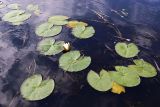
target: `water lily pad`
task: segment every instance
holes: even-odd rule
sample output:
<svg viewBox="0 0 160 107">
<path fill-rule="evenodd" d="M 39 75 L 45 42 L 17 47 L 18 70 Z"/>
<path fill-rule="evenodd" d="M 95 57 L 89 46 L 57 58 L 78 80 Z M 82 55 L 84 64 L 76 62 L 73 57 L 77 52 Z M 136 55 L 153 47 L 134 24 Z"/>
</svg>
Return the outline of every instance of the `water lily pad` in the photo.
<svg viewBox="0 0 160 107">
<path fill-rule="evenodd" d="M 27 6 L 27 10 L 32 11 L 38 10 L 39 8 L 39 6 L 38 5 L 30 4 Z"/>
<path fill-rule="evenodd" d="M 27 100 L 33 101 L 40 100 L 45 98 L 51 94 L 54 88 L 55 84 L 53 79 L 50 79 L 42 80 L 42 76 L 38 74 L 37 74 L 35 75 L 34 75 L 26 79 L 22 84 L 20 90 L 22 97 L 26 99 Z"/>
<path fill-rule="evenodd" d="M 49 37 L 57 35 L 62 31 L 62 26 L 55 26 L 51 23 L 45 22 L 47 23 L 44 23 L 40 25 L 36 28 L 36 31 L 35 31 L 38 36 L 47 37 Z"/>
<path fill-rule="evenodd" d="M 136 56 L 139 52 L 139 50 L 137 46 L 133 43 L 125 44 L 127 43 L 120 42 L 116 44 L 115 47 L 116 52 L 121 56 L 127 58 L 131 58 Z"/>
<path fill-rule="evenodd" d="M 110 72 L 110 74 L 113 80 L 114 81 L 119 84 L 123 86 L 129 87 L 133 87 L 139 85 L 140 83 L 140 78 L 138 74 L 134 72 L 129 71 L 127 67 L 121 66 L 117 66 L 115 67 L 117 71 L 118 72 Z"/>
<path fill-rule="evenodd" d="M 67 18 L 68 19 L 70 18 L 68 16 L 64 16 L 58 15 L 56 16 L 52 16 L 48 19 L 48 23 L 49 22 L 55 25 L 66 25 L 68 22 Z"/>
<path fill-rule="evenodd" d="M 83 25 L 77 25 L 74 29 L 73 27 L 72 33 L 74 36 L 80 39 L 86 39 L 92 37 L 95 33 L 95 31 L 93 27 L 92 26 L 86 27 Z"/>
<path fill-rule="evenodd" d="M 5 14 L 2 18 L 5 22 L 6 21 L 13 23 L 19 23 L 24 21 L 30 18 L 31 16 L 31 14 L 27 13 L 26 14 L 24 10 L 13 10 Z"/>
<path fill-rule="evenodd" d="M 42 39 L 44 40 L 40 41 L 37 47 L 37 50 L 40 51 L 41 54 L 48 55 L 55 55 L 63 51 L 64 50 L 63 45 L 64 45 L 64 41 L 56 41 L 52 38 L 45 38 L 47 39 Z"/>
<path fill-rule="evenodd" d="M 87 80 L 91 87 L 92 87 L 96 90 L 101 91 L 107 91 L 112 88 L 112 81 L 108 72 L 104 70 L 102 70 L 101 69 L 100 74 L 98 74 L 95 72 L 91 70 L 88 74 L 87 76 Z"/>
<path fill-rule="evenodd" d="M 20 8 L 20 4 L 16 3 L 12 3 L 14 4 L 10 4 L 6 6 L 11 9 L 15 9 L 15 10 Z"/>
<path fill-rule="evenodd" d="M 81 56 L 79 51 L 71 51 L 69 52 L 68 52 L 62 55 L 59 60 L 59 65 L 63 70 L 71 72 L 77 72 L 85 69 L 89 66 L 91 62 L 91 58 L 88 56 Z"/>
<path fill-rule="evenodd" d="M 154 66 L 147 62 L 143 60 L 134 60 L 134 63 L 137 65 L 129 65 L 129 69 L 132 71 L 136 72 L 139 76 L 149 78 L 149 77 L 153 77 L 157 75 L 157 72 Z"/>
<path fill-rule="evenodd" d="M 67 25 L 69 28 L 74 28 L 78 25 L 87 26 L 89 25 L 87 23 L 75 20 L 71 21 L 69 21 Z"/>
</svg>

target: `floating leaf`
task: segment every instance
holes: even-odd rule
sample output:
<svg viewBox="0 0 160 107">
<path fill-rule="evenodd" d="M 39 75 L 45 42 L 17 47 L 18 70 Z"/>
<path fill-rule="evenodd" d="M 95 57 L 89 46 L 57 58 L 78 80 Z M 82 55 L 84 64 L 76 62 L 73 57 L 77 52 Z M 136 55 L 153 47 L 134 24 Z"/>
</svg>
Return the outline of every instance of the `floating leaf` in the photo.
<svg viewBox="0 0 160 107">
<path fill-rule="evenodd" d="M 5 6 L 6 8 L 6 4 L 4 4 L 1 0 L 0 2 L 0 9 L 4 8 Z"/>
<path fill-rule="evenodd" d="M 136 72 L 139 76 L 149 78 L 149 77 L 153 77 L 157 75 L 157 73 L 155 67 L 149 63 L 141 59 L 142 60 L 133 60 L 136 65 L 129 65 L 129 69 L 132 71 Z"/>
<path fill-rule="evenodd" d="M 85 39 L 89 38 L 93 36 L 95 32 L 94 28 L 90 26 L 88 27 L 83 26 L 85 25 L 77 25 L 74 29 L 73 27 L 72 33 L 74 36 L 80 39 Z"/>
<path fill-rule="evenodd" d="M 107 90 L 111 89 L 112 85 L 112 81 L 108 72 L 104 70 L 101 70 L 99 75 L 95 72 L 91 70 L 88 74 L 87 76 L 87 80 L 90 85 L 90 86 L 99 91 L 109 91 Z"/>
<path fill-rule="evenodd" d="M 47 39 L 43 39 L 43 40 L 39 42 L 37 49 L 37 50 L 41 52 L 41 54 L 48 55 L 55 55 L 63 51 L 65 49 L 63 47 L 64 41 L 56 41 L 52 38 L 45 38 Z"/>
<path fill-rule="evenodd" d="M 125 88 L 124 87 L 120 85 L 115 82 L 112 82 L 112 88 L 111 92 L 118 94 L 125 93 Z"/>
<path fill-rule="evenodd" d="M 89 66 L 91 62 L 91 58 L 88 56 L 80 56 L 80 52 L 78 51 L 72 51 L 68 52 L 62 55 L 59 60 L 59 65 L 63 70 L 71 72 L 77 72 L 85 69 Z"/>
<path fill-rule="evenodd" d="M 38 5 L 30 4 L 27 6 L 27 10 L 32 11 L 39 10 L 39 6 Z"/>
<path fill-rule="evenodd" d="M 69 21 L 67 25 L 69 28 L 75 28 L 77 25 L 88 26 L 88 24 L 84 22 L 80 22 L 75 20 L 71 21 Z"/>
<path fill-rule="evenodd" d="M 18 9 L 20 8 L 20 4 L 16 3 L 11 4 L 7 5 L 8 8 L 17 10 Z"/>
<path fill-rule="evenodd" d="M 57 35 L 62 31 L 62 26 L 53 26 L 53 24 L 51 23 L 45 22 L 47 23 L 44 23 L 40 25 L 36 28 L 36 31 L 35 31 L 38 36 L 47 37 L 49 37 Z"/>
<path fill-rule="evenodd" d="M 13 10 L 5 14 L 2 18 L 5 22 L 6 21 L 13 23 L 21 23 L 31 17 L 31 14 L 27 13 L 26 14 L 24 10 Z"/>
<path fill-rule="evenodd" d="M 60 16 L 56 15 L 58 16 L 52 16 L 48 19 L 48 23 L 49 22 L 55 25 L 65 25 L 69 22 L 66 20 L 70 18 L 67 16 L 62 16 L 58 15 Z"/>
<path fill-rule="evenodd" d="M 113 80 L 117 83 L 123 86 L 129 87 L 133 87 L 139 85 L 140 83 L 140 78 L 137 73 L 129 71 L 127 67 L 121 66 L 117 66 L 115 67 L 117 71 L 118 72 L 110 72 L 110 74 Z"/>
<path fill-rule="evenodd" d="M 127 43 L 120 42 L 116 44 L 115 47 L 116 52 L 121 56 L 127 58 L 135 57 L 139 52 L 139 50 L 137 46 L 133 43 L 125 44 Z"/>
<path fill-rule="evenodd" d="M 40 100 L 45 98 L 51 94 L 54 88 L 55 84 L 53 79 L 50 79 L 42 80 L 42 76 L 38 74 L 36 75 L 34 75 L 26 79 L 22 84 L 20 89 L 22 97 L 26 99 L 27 100 L 33 101 Z"/>
</svg>

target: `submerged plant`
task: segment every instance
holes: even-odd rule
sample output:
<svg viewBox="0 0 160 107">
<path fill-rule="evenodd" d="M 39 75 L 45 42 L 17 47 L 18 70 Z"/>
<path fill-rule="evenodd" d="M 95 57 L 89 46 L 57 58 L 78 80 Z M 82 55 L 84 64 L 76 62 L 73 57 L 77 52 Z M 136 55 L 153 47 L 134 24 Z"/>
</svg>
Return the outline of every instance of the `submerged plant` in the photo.
<svg viewBox="0 0 160 107">
<path fill-rule="evenodd" d="M 42 76 L 39 74 L 35 74 L 37 75 L 34 75 L 26 79 L 22 84 L 20 90 L 22 97 L 26 99 L 27 100 L 33 101 L 40 100 L 45 98 L 51 94 L 54 88 L 55 84 L 53 79 L 50 79 L 42 80 Z"/>
<path fill-rule="evenodd" d="M 127 58 L 131 58 L 136 56 L 139 52 L 139 50 L 137 46 L 133 43 L 131 43 L 127 44 L 122 42 L 118 42 L 115 46 L 115 49 L 117 53 L 118 54 L 123 57 Z"/>
<path fill-rule="evenodd" d="M 91 61 L 91 57 L 87 56 L 81 56 L 80 52 L 78 51 L 71 51 L 69 52 L 68 52 L 62 55 L 59 60 L 59 64 L 60 68 L 61 68 L 66 71 L 71 72 L 76 72 L 81 71 L 85 69 L 90 65 Z"/>
</svg>

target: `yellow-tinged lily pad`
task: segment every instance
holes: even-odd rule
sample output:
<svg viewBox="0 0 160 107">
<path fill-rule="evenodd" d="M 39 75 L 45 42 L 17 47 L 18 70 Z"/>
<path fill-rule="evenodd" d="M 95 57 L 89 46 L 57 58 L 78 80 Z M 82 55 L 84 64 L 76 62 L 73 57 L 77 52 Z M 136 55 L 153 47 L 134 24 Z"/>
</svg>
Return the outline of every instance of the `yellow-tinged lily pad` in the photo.
<svg viewBox="0 0 160 107">
<path fill-rule="evenodd" d="M 142 59 L 138 60 L 133 60 L 136 65 L 129 65 L 128 67 L 130 71 L 132 71 L 136 72 L 139 76 L 148 78 L 153 77 L 157 75 L 157 72 L 154 66 L 147 62 Z"/>
<path fill-rule="evenodd" d="M 125 88 L 124 87 L 120 85 L 115 82 L 112 82 L 112 88 L 111 92 L 118 94 L 125 93 Z"/>
<path fill-rule="evenodd" d="M 140 79 L 139 75 L 137 74 L 138 73 L 132 72 L 126 67 L 122 66 L 117 66 L 115 67 L 116 71 L 117 72 L 110 72 L 111 77 L 113 80 L 114 81 L 119 84 L 126 87 L 133 87 L 139 85 L 141 80 Z"/>
<path fill-rule="evenodd" d="M 92 70 L 88 73 L 87 78 L 87 80 L 90 86 L 96 90 L 104 92 L 107 91 L 112 88 L 112 81 L 108 72 L 107 71 L 102 69 L 98 75 L 95 71 L 92 71 Z"/>
<path fill-rule="evenodd" d="M 91 57 L 87 56 L 81 56 L 79 51 L 72 51 L 68 52 L 62 55 L 59 60 L 59 64 L 60 68 L 61 68 L 66 71 L 71 72 L 76 72 L 81 71 L 85 69 L 90 65 L 91 61 Z"/>
<path fill-rule="evenodd" d="M 74 28 L 78 25 L 88 26 L 88 24 L 87 23 L 75 20 L 71 21 L 69 21 L 67 25 L 69 28 Z"/>
<path fill-rule="evenodd" d="M 125 58 L 131 58 L 136 56 L 137 54 L 138 56 L 139 51 L 138 47 L 133 43 L 125 44 L 127 43 L 120 42 L 116 44 L 115 47 L 116 52 L 121 56 Z"/>
<path fill-rule="evenodd" d="M 87 26 L 81 25 L 77 25 L 74 29 L 73 27 L 72 33 L 74 36 L 80 39 L 86 39 L 91 37 L 94 36 L 95 32 L 94 28 L 91 26 L 85 27 Z"/>
<path fill-rule="evenodd" d="M 54 88 L 55 84 L 53 79 L 50 79 L 42 80 L 42 76 L 39 74 L 35 74 L 37 75 L 34 75 L 26 79 L 22 84 L 20 90 L 22 97 L 26 99 L 27 100 L 32 101 L 41 100 L 49 96 L 52 92 Z"/>
<path fill-rule="evenodd" d="M 64 41 L 56 41 L 52 38 L 48 38 L 44 39 L 38 43 L 37 49 L 41 54 L 46 55 L 55 55 L 63 51 L 64 50 L 63 45 L 64 45 Z"/>
</svg>

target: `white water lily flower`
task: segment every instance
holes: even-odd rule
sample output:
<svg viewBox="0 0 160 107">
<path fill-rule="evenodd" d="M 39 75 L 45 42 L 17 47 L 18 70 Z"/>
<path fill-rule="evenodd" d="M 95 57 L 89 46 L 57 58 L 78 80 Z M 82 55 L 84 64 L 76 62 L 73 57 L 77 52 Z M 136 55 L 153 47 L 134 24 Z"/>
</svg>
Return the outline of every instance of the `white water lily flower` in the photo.
<svg viewBox="0 0 160 107">
<path fill-rule="evenodd" d="M 65 51 L 69 51 L 71 46 L 69 42 L 68 43 L 64 43 L 64 45 L 63 46 Z"/>
</svg>

